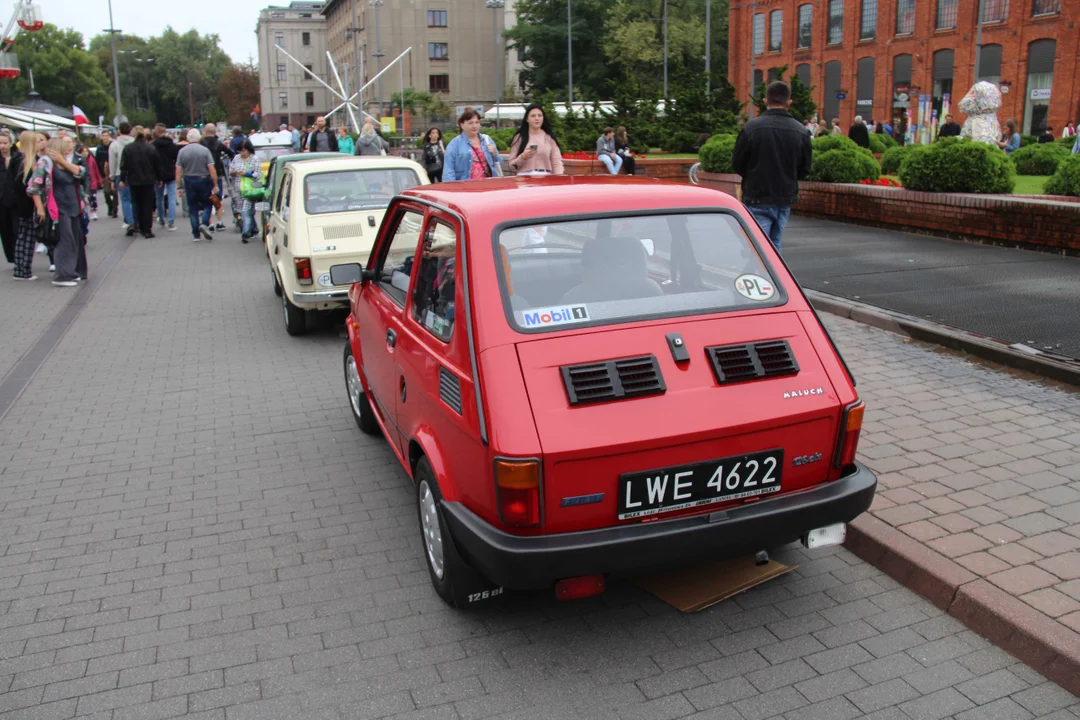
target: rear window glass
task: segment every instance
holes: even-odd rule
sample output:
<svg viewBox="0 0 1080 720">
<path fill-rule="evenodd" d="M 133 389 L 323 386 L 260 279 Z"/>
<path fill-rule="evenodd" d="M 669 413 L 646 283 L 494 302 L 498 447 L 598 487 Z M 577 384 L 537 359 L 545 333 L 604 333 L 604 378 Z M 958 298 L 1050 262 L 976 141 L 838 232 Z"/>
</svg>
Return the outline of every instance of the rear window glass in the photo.
<svg viewBox="0 0 1080 720">
<path fill-rule="evenodd" d="M 308 214 L 316 214 L 385 208 L 394 196 L 421 183 L 418 177 L 411 168 L 374 168 L 370 169 L 338 171 L 308 175 L 305 180 L 305 206 Z"/>
<path fill-rule="evenodd" d="M 529 331 L 557 330 L 576 325 L 617 323 L 645 317 L 720 311 L 781 303 L 782 295 L 748 236 L 734 216 L 724 213 L 693 213 L 597 219 L 508 228 L 498 234 L 496 264 L 502 276 L 501 290 L 516 328 Z"/>
<path fill-rule="evenodd" d="M 255 148 L 255 155 L 257 160 L 262 163 L 270 162 L 275 158 L 292 152 L 291 146 L 265 146 Z"/>
</svg>

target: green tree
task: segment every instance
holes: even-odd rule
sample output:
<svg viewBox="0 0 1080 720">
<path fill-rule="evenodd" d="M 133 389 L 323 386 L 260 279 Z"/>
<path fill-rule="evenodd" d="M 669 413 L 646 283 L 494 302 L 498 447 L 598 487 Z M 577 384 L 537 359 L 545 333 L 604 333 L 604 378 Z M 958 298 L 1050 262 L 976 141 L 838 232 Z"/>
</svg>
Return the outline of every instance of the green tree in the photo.
<svg viewBox="0 0 1080 720">
<path fill-rule="evenodd" d="M 21 34 L 13 48 L 19 59 L 21 74 L 17 79 L 0 83 L 0 103 L 17 104 L 25 100 L 29 92 L 29 77 L 32 70 L 36 90 L 47 101 L 63 107 L 77 105 L 94 121 L 99 114 L 111 118 L 113 107 L 107 79 L 93 56 L 86 50 L 82 35 L 70 29 L 60 29 L 51 24 L 46 24 L 40 31 Z"/>
<path fill-rule="evenodd" d="M 416 90 L 412 87 L 403 89 L 404 97 L 404 108 L 413 115 L 426 114 L 427 109 L 434 97 L 428 92 Z M 391 96 L 391 108 L 400 108 L 402 105 L 402 91 L 394 92 Z"/>
<path fill-rule="evenodd" d="M 789 67 L 785 65 L 779 69 L 777 80 L 785 81 L 790 83 L 792 103 L 790 109 L 791 115 L 801 122 L 805 123 L 818 111 L 817 106 L 812 97 L 814 86 L 808 86 L 804 84 L 797 74 L 792 74 L 789 79 L 784 77 Z M 759 83 L 751 99 L 760 114 L 766 110 L 765 96 L 767 87 L 765 83 Z"/>
<path fill-rule="evenodd" d="M 526 65 L 521 74 L 526 85 L 534 92 L 552 91 L 558 94 L 561 99 L 565 98 L 568 85 L 567 39 L 567 4 L 561 0 L 523 0 L 516 7 L 519 24 L 505 33 L 509 46 L 520 50 Z M 608 62 L 603 49 L 601 35 L 612 6 L 605 0 L 574 0 L 572 7 L 573 71 L 575 100 L 591 100 L 609 97 L 609 82 L 618 76 L 617 68 Z"/>
<path fill-rule="evenodd" d="M 254 123 L 251 113 L 260 100 L 259 80 L 257 71 L 252 64 L 246 65 L 232 65 L 224 70 L 218 85 L 218 96 L 225 110 L 226 119 L 230 124 L 242 126 Z"/>
</svg>

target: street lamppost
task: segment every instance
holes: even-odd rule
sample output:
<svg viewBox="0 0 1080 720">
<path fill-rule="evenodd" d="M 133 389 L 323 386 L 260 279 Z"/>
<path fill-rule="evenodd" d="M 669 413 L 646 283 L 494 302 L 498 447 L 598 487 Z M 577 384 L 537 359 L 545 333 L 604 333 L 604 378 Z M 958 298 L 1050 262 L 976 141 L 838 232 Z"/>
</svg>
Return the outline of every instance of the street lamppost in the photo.
<svg viewBox="0 0 1080 720">
<path fill-rule="evenodd" d="M 381 63 L 385 53 L 381 52 L 379 9 L 383 4 L 384 0 L 369 0 L 369 5 L 375 8 L 375 25 L 376 29 L 375 38 L 376 49 L 372 55 L 377 59 L 377 71 L 381 73 L 382 67 Z M 377 95 L 379 116 L 381 119 L 383 111 L 382 98 L 382 81 L 381 77 L 377 81 Z"/>
<path fill-rule="evenodd" d="M 493 10 L 494 54 L 494 64 L 493 68 L 495 89 L 496 127 L 498 129 L 501 116 L 501 91 L 502 87 L 500 81 L 500 36 L 498 28 L 498 20 L 499 10 L 505 7 L 505 0 L 487 0 L 485 6 Z"/>
<path fill-rule="evenodd" d="M 665 0 L 663 2 L 663 43 L 664 47 L 663 72 L 663 91 L 665 102 L 668 98 L 668 8 L 668 2 Z"/>
<path fill-rule="evenodd" d="M 122 106 L 120 96 L 117 56 L 115 37 L 121 31 L 113 27 L 113 20 L 111 0 L 108 1 L 110 26 L 109 29 L 102 31 L 109 33 L 110 37 L 112 56 L 114 87 L 114 96 L 116 107 L 116 115 L 113 122 L 118 126 L 121 122 L 127 121 L 122 112 Z"/>
<path fill-rule="evenodd" d="M 571 6 L 572 0 L 567 0 L 568 10 L 567 16 L 568 20 L 567 41 L 568 39 L 568 101 L 567 112 L 572 111 L 573 95 L 572 58 L 572 23 Z"/>
</svg>

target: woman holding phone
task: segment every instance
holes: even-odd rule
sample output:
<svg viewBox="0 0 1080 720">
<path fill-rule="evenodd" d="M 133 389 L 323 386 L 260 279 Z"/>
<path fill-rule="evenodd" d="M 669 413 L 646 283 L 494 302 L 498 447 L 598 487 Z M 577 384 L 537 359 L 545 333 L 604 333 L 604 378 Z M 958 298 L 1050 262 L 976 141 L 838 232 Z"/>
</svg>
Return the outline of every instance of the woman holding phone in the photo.
<svg viewBox="0 0 1080 720">
<path fill-rule="evenodd" d="M 541 106 L 534 103 L 528 106 L 523 120 L 518 132 L 511 141 L 509 165 L 518 175 L 544 175 L 551 174 L 560 175 L 564 173 L 561 148 L 553 134 L 549 123 Z"/>
</svg>

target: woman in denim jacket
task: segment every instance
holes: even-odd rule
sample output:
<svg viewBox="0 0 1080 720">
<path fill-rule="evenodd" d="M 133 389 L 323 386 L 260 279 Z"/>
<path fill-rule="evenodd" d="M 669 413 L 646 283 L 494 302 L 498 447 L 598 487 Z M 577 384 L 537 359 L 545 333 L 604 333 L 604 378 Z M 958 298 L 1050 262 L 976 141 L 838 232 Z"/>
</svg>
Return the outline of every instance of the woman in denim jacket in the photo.
<svg viewBox="0 0 1080 720">
<path fill-rule="evenodd" d="M 461 133 L 448 144 L 445 151 L 442 182 L 482 179 L 488 177 L 501 176 L 498 151 L 494 142 L 490 137 L 479 133 L 480 124 L 479 113 L 471 108 L 467 108 L 459 118 L 458 123 Z"/>
</svg>

